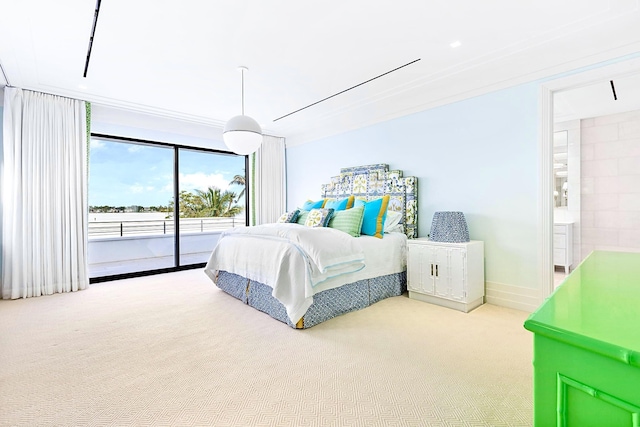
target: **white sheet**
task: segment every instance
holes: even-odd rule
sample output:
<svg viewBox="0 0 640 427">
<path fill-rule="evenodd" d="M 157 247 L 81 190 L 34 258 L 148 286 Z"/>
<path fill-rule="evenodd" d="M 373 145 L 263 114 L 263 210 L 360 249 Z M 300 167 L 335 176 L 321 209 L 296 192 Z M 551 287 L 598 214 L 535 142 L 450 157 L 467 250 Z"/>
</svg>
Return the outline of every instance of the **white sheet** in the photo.
<svg viewBox="0 0 640 427">
<path fill-rule="evenodd" d="M 272 295 L 283 304 L 291 321 L 295 324 L 304 314 L 313 301 L 314 288 L 342 275 L 365 269 L 364 254 L 360 241 L 341 231 L 329 228 L 311 228 L 293 224 L 269 224 L 252 227 L 231 229 L 223 233 L 212 253 L 204 272 L 214 281 L 216 270 L 225 270 L 265 284 L 273 288 Z"/>
<path fill-rule="evenodd" d="M 381 239 L 371 236 L 361 236 L 354 239 L 358 240 L 365 254 L 365 268 L 357 272 L 342 275 L 333 279 L 329 279 L 314 288 L 315 293 L 334 288 L 361 280 L 370 279 L 391 274 L 400 273 L 406 270 L 406 257 L 407 237 L 404 233 L 396 232 L 391 233 L 385 233 L 383 239 Z"/>
</svg>

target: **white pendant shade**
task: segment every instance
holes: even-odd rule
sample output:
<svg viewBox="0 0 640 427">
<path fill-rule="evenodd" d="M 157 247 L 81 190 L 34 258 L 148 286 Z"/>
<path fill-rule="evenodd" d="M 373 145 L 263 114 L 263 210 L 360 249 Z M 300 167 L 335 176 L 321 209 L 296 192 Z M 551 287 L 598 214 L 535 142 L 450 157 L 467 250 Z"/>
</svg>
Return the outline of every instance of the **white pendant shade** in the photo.
<svg viewBox="0 0 640 427">
<path fill-rule="evenodd" d="M 251 117 L 243 115 L 239 115 L 230 119 L 225 126 L 223 135 L 223 139 L 227 147 L 236 154 L 245 155 L 251 154 L 261 147 L 263 138 L 259 124 Z"/>
<path fill-rule="evenodd" d="M 242 77 L 242 91 L 241 95 L 242 101 L 242 114 L 232 118 L 226 123 L 223 134 L 223 139 L 227 147 L 233 152 L 240 155 L 247 155 L 252 153 L 259 149 L 263 140 L 261 127 L 254 119 L 248 116 L 244 115 L 244 71 L 247 71 L 247 67 L 239 67 Z"/>
</svg>

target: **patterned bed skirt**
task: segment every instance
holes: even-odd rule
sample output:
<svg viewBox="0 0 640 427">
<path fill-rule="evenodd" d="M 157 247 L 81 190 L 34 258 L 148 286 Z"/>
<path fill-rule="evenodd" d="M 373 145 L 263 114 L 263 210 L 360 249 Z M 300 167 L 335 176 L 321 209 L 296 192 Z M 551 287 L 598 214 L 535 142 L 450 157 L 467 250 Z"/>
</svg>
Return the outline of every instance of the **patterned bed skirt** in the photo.
<svg viewBox="0 0 640 427">
<path fill-rule="evenodd" d="M 276 298 L 271 295 L 272 288 L 266 285 L 226 271 L 219 271 L 215 283 L 222 290 L 249 305 L 294 328 L 302 329 L 311 327 L 334 317 L 353 311 L 359 310 L 386 298 L 400 295 L 406 291 L 406 272 L 397 273 L 359 281 L 324 291 L 314 295 L 314 301 L 303 317 L 297 324 L 293 324 L 288 317 L 285 308 Z"/>
</svg>

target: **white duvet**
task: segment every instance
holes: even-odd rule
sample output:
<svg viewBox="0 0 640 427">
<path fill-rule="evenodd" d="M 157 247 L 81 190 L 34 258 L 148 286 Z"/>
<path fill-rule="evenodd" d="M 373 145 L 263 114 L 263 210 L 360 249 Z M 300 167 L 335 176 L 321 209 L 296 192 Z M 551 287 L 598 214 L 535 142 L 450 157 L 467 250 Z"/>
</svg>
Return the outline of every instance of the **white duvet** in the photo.
<svg viewBox="0 0 640 427">
<path fill-rule="evenodd" d="M 216 270 L 224 270 L 266 284 L 273 289 L 272 295 L 283 304 L 291 321 L 295 324 L 302 317 L 313 302 L 313 295 L 323 283 L 341 276 L 357 272 L 365 268 L 365 256 L 359 240 L 341 231 L 330 228 L 313 228 L 301 226 L 297 224 L 269 224 L 251 227 L 230 229 L 223 233 L 212 253 L 204 272 L 214 281 Z"/>
</svg>

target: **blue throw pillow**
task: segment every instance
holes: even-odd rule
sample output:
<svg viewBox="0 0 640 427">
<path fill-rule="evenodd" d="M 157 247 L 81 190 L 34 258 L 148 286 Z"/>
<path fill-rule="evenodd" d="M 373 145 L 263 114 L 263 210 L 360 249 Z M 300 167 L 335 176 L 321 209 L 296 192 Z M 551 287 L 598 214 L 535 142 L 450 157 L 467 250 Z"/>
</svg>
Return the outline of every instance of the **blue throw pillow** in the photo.
<svg viewBox="0 0 640 427">
<path fill-rule="evenodd" d="M 306 201 L 301 208 L 303 210 L 310 211 L 313 209 L 318 209 L 322 208 L 326 200 L 322 199 L 320 200 L 315 202 L 310 200 Z"/>
<path fill-rule="evenodd" d="M 384 197 L 366 202 L 356 203 L 356 207 L 360 204 L 364 204 L 364 214 L 362 226 L 362 234 L 376 237 L 383 238 L 384 228 L 384 223 L 386 216 L 387 209 L 390 197 L 389 195 L 385 195 Z"/>
<path fill-rule="evenodd" d="M 340 210 L 345 210 L 351 208 L 353 205 L 353 196 L 351 196 L 339 200 L 335 199 L 327 199 L 323 207 L 326 208 L 331 208 L 337 211 Z"/>
</svg>

